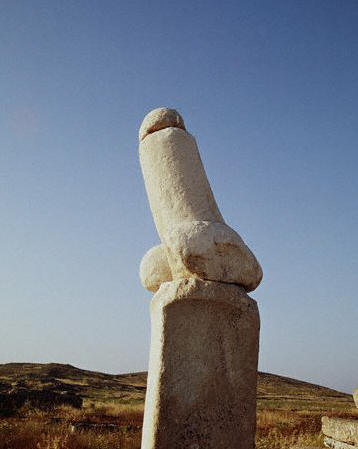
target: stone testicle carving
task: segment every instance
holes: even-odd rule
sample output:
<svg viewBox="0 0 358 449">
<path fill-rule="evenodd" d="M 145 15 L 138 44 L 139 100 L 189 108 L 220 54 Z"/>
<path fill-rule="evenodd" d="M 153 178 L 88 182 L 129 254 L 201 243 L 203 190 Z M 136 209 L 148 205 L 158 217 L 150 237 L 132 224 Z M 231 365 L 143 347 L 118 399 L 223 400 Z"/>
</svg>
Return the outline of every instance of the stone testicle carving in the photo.
<svg viewBox="0 0 358 449">
<path fill-rule="evenodd" d="M 160 108 L 152 111 L 145 118 L 140 128 L 139 136 L 140 144 L 139 148 L 141 165 L 149 201 L 153 216 L 162 244 L 150 250 L 143 258 L 140 269 L 140 276 L 143 286 L 152 291 L 156 291 L 163 282 L 178 279 L 194 277 L 203 279 L 236 284 L 242 286 L 247 291 L 255 290 L 262 278 L 262 270 L 255 257 L 238 234 L 225 223 L 216 203 L 205 172 L 195 140 L 185 129 L 183 119 L 174 109 Z"/>
</svg>

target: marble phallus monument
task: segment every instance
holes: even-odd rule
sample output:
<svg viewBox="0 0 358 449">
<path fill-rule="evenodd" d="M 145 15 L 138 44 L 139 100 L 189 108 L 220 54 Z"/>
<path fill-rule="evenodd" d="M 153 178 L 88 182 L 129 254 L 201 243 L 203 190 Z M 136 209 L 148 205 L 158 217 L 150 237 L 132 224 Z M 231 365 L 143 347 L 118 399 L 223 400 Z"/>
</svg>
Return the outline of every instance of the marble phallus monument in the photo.
<svg viewBox="0 0 358 449">
<path fill-rule="evenodd" d="M 159 108 L 150 112 L 144 119 L 139 132 L 140 161 L 150 206 L 161 243 L 151 249 L 144 255 L 140 268 L 141 283 L 155 294 L 151 302 L 151 346 L 141 449 L 253 449 L 256 419 L 256 387 L 260 321 L 257 303 L 246 294 L 258 286 L 262 278 L 262 271 L 258 261 L 239 235 L 226 224 L 218 208 L 207 178 L 194 137 L 187 132 L 182 117 L 173 109 Z"/>
</svg>

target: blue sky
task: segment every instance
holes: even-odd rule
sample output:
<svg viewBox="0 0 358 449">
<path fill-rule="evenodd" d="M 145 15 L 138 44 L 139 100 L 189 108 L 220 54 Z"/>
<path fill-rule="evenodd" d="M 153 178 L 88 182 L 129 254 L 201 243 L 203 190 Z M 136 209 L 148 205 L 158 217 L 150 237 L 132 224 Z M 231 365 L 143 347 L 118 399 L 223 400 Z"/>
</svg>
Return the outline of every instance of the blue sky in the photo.
<svg viewBox="0 0 358 449">
<path fill-rule="evenodd" d="M 263 266 L 264 280 L 252 296 L 258 300 L 262 321 L 260 359 L 260 369 L 318 383 L 346 391 L 358 387 L 357 327 L 358 213 L 357 207 L 358 5 L 356 1 L 209 1 L 48 1 L 0 0 L 0 303 L 0 361 L 63 362 L 90 369 L 116 373 L 147 369 L 150 336 L 149 303 L 151 295 L 141 287 L 138 275 L 139 261 L 147 249 L 159 242 L 148 205 L 138 161 L 137 131 L 146 112 L 158 106 L 176 107 L 182 114 L 188 130 L 196 137 L 215 196 L 226 221 L 243 236 Z"/>
</svg>

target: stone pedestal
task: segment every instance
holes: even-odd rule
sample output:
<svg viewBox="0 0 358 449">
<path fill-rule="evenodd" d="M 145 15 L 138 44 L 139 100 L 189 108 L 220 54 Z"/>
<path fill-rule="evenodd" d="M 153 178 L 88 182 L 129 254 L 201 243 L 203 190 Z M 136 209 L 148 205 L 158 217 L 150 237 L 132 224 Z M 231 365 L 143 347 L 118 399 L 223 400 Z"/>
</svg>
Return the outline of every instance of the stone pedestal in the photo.
<svg viewBox="0 0 358 449">
<path fill-rule="evenodd" d="M 245 293 L 244 289 L 236 285 L 190 278 L 163 283 L 151 302 L 152 331 L 148 381 L 143 429 L 142 449 L 250 449 L 254 447 L 258 350 L 259 342 L 259 315 L 256 302 Z"/>
</svg>

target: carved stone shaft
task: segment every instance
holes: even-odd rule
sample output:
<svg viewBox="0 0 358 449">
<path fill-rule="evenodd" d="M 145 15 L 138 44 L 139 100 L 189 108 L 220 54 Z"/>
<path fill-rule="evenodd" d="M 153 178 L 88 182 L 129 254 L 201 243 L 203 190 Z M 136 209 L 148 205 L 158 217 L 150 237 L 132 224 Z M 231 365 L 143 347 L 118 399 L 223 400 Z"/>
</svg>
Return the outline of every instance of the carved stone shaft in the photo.
<svg viewBox="0 0 358 449">
<path fill-rule="evenodd" d="M 254 447 L 259 326 L 259 316 L 256 302 L 247 295 L 242 287 L 192 278 L 163 283 L 151 302 L 152 331 L 149 370 L 142 439 L 142 449 L 250 449 Z"/>
</svg>

